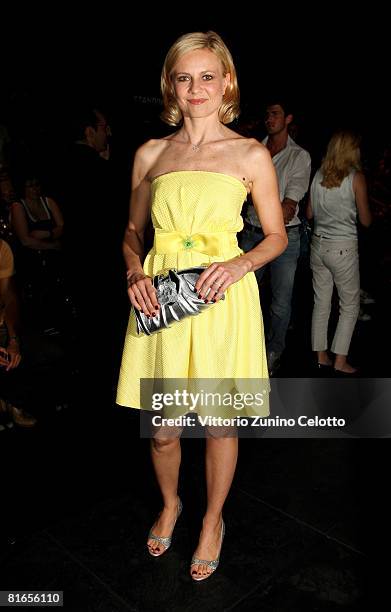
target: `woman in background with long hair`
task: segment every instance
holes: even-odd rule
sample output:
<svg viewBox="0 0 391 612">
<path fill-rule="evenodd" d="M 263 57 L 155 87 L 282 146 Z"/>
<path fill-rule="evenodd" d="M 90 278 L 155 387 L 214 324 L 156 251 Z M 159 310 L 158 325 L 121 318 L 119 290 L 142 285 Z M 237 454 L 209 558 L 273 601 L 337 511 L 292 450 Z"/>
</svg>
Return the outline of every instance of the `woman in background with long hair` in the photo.
<svg viewBox="0 0 391 612">
<path fill-rule="evenodd" d="M 372 218 L 368 203 L 366 179 L 361 170 L 360 157 L 360 138 L 351 131 L 341 130 L 333 135 L 328 145 L 325 157 L 320 168 L 316 173 L 311 185 L 307 216 L 314 219 L 314 229 L 311 247 L 311 267 L 313 275 L 314 305 L 312 320 L 312 348 L 317 354 L 318 368 L 334 366 L 336 372 L 344 374 L 354 374 L 357 370 L 348 363 L 347 358 L 352 336 L 360 309 L 360 283 L 357 226 L 357 218 L 362 225 L 366 227 L 370 225 Z M 340 310 L 338 322 L 331 347 L 335 357 L 333 362 L 327 353 L 328 345 L 327 332 L 334 284 L 338 292 Z"/>
</svg>

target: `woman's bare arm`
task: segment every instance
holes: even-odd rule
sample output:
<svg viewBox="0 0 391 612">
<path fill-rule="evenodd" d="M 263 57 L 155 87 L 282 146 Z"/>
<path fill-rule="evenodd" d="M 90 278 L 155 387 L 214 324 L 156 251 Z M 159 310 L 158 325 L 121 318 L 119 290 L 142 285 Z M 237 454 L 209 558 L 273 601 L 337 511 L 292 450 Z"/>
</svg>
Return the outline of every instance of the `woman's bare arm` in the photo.
<svg viewBox="0 0 391 612">
<path fill-rule="evenodd" d="M 63 234 L 64 225 L 64 221 L 62 213 L 57 203 L 51 198 L 47 198 L 48 204 L 54 220 L 55 226 L 52 231 L 52 237 L 56 240 L 60 238 Z"/>
<path fill-rule="evenodd" d="M 253 146 L 250 159 L 252 179 L 251 193 L 253 201 L 265 238 L 261 243 L 243 255 L 241 259 L 248 261 L 250 271 L 255 271 L 277 257 L 286 249 L 288 242 L 283 217 L 279 194 L 277 178 L 274 166 L 269 153 L 265 147 L 258 143 Z"/>
<path fill-rule="evenodd" d="M 365 177 L 362 172 L 358 172 L 354 175 L 353 182 L 353 189 L 355 196 L 359 220 L 363 226 L 368 227 L 372 222 L 372 215 L 369 206 L 368 200 L 367 185 Z"/>
<path fill-rule="evenodd" d="M 148 174 L 151 164 L 151 146 L 147 143 L 136 152 L 133 168 L 129 218 L 125 231 L 123 242 L 123 254 L 127 271 L 128 289 L 128 295 L 133 305 L 150 317 L 159 307 L 156 296 L 156 292 L 149 277 L 144 274 L 143 263 L 145 257 L 144 246 L 144 233 L 150 218 L 151 194 L 151 186 Z"/>
<path fill-rule="evenodd" d="M 253 249 L 239 257 L 219 263 L 214 262 L 201 274 L 195 286 L 201 297 L 209 301 L 219 301 L 229 286 L 238 281 L 249 272 L 256 270 L 275 258 L 285 250 L 288 242 L 284 223 L 275 170 L 269 153 L 265 147 L 254 140 L 248 153 L 248 175 L 250 179 L 252 199 L 265 235 L 265 239 Z"/>
</svg>

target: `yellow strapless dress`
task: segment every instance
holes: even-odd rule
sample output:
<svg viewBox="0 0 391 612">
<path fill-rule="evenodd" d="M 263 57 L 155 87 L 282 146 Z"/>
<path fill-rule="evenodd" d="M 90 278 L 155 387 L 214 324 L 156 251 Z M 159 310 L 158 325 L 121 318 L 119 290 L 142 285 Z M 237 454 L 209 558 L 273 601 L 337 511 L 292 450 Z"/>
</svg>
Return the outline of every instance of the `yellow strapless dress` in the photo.
<svg viewBox="0 0 391 612">
<path fill-rule="evenodd" d="M 254 273 L 250 272 L 227 289 L 224 299 L 197 316 L 189 317 L 151 336 L 138 335 L 135 315 L 132 308 L 126 334 L 117 391 L 117 403 L 122 406 L 151 409 L 140 401 L 140 379 L 230 380 L 235 382 L 236 389 L 245 392 L 261 391 L 265 396 L 262 406 L 237 408 L 230 413 L 240 417 L 256 415 L 265 416 L 269 415 L 268 398 L 269 385 L 263 327 L 258 288 Z M 241 212 L 247 193 L 243 184 L 236 178 L 225 174 L 206 171 L 175 171 L 156 177 L 152 182 L 152 220 L 155 231 L 154 245 L 145 258 L 144 272 L 151 277 L 170 268 L 182 269 L 232 259 L 244 253 L 238 246 L 236 235 L 243 227 Z M 178 411 L 173 410 L 173 414 L 178 417 Z"/>
</svg>

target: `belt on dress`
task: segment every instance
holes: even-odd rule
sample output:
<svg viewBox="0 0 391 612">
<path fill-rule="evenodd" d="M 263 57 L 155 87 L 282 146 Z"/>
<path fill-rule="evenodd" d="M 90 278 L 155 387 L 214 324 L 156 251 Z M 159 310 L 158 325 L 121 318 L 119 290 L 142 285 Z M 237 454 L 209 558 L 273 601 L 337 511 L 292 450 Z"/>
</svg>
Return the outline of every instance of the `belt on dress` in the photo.
<svg viewBox="0 0 391 612">
<path fill-rule="evenodd" d="M 158 254 L 164 254 L 175 253 L 183 251 L 197 251 L 212 256 L 218 256 L 225 252 L 228 252 L 239 248 L 236 236 L 236 232 L 208 232 L 189 234 L 182 232 L 169 232 L 156 230 L 154 240 L 154 251 Z"/>
</svg>

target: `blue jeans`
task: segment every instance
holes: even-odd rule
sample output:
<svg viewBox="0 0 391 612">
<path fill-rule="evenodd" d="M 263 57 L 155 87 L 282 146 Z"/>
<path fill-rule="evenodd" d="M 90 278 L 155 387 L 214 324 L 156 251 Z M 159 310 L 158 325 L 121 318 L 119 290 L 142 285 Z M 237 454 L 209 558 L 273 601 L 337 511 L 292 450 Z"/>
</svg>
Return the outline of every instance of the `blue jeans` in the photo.
<svg viewBox="0 0 391 612">
<path fill-rule="evenodd" d="M 277 356 L 281 355 L 285 347 L 285 339 L 291 316 L 291 305 L 294 282 L 297 263 L 300 252 L 300 239 L 299 226 L 298 226 L 287 231 L 288 239 L 288 245 L 286 250 L 278 257 L 268 264 L 270 267 L 271 286 L 272 298 L 270 310 L 270 326 L 267 338 L 267 348 L 268 352 L 274 352 Z M 245 229 L 242 234 L 240 245 L 242 249 L 246 252 L 252 249 L 264 239 L 263 234 L 249 231 Z M 265 266 L 255 272 L 258 282 L 260 282 L 265 270 Z"/>
</svg>

